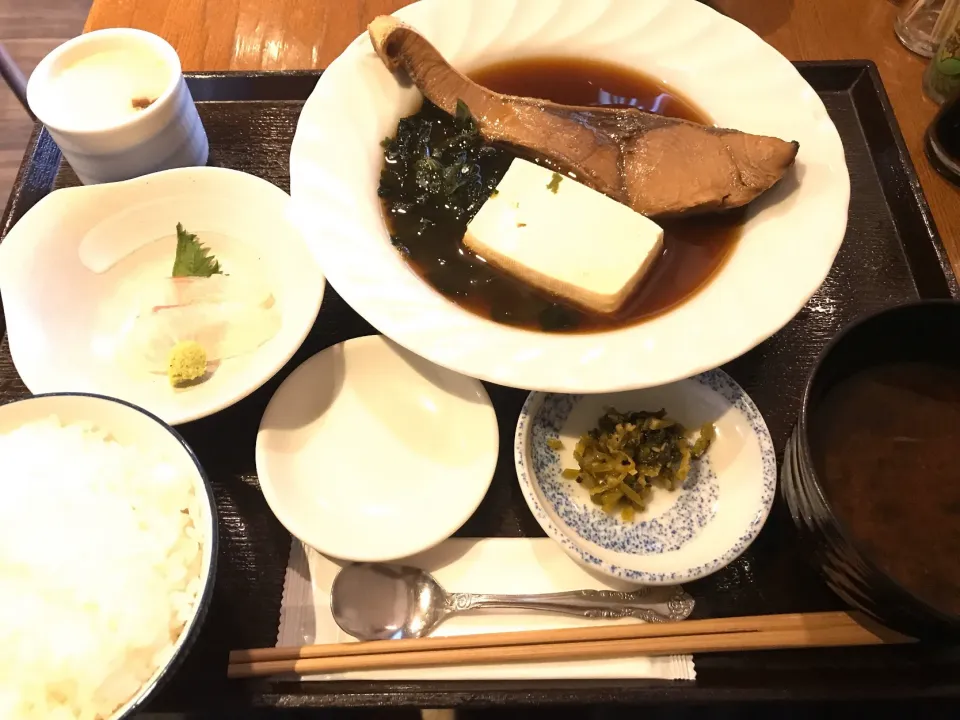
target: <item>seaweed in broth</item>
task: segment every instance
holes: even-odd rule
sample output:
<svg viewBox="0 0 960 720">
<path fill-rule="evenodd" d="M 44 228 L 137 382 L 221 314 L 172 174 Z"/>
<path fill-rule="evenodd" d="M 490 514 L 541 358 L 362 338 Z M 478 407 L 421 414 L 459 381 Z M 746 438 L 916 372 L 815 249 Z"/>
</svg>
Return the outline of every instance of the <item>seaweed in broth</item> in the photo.
<svg viewBox="0 0 960 720">
<path fill-rule="evenodd" d="M 386 143 L 386 160 L 379 191 L 392 241 L 414 270 L 437 291 L 464 308 L 492 320 L 529 329 L 557 332 L 590 332 L 618 328 L 652 318 L 685 301 L 706 285 L 726 260 L 742 229 L 744 210 L 679 219 L 657 220 L 664 230 L 664 251 L 643 283 L 618 312 L 608 315 L 593 313 L 569 305 L 489 266 L 461 244 L 467 225 L 503 177 L 514 156 L 506 150 L 482 143 L 464 107 L 455 119 L 426 101 L 418 113 L 401 121 L 395 139 Z M 711 119 L 690 101 L 640 73 L 606 63 L 565 58 L 542 58 L 495 65 L 472 74 L 471 78 L 495 91 L 577 105 L 622 104 L 710 125 Z"/>
</svg>

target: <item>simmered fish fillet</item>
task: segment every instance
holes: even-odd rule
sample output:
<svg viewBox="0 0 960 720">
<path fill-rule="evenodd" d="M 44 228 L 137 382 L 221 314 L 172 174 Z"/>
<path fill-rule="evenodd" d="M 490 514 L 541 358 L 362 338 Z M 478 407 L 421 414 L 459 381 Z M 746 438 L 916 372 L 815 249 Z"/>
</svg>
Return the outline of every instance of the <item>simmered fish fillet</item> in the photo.
<svg viewBox="0 0 960 720">
<path fill-rule="evenodd" d="M 566 106 L 542 100 L 498 94 L 476 84 L 453 68 L 424 37 L 391 16 L 380 16 L 369 25 L 369 34 L 377 53 L 390 70 L 402 69 L 429 100 L 452 115 L 460 99 L 470 108 L 485 139 L 542 160 L 558 171 L 572 173 L 578 180 L 645 215 L 653 217 L 727 209 L 745 205 L 776 184 L 794 162 L 800 144 L 666 117 L 629 107 L 605 108 Z"/>
</svg>

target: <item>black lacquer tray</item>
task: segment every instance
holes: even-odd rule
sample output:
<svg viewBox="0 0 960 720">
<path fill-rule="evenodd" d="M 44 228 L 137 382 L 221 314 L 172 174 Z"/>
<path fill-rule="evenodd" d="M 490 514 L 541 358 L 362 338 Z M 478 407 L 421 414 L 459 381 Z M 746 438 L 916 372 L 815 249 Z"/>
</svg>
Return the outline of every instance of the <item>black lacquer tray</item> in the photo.
<svg viewBox="0 0 960 720">
<path fill-rule="evenodd" d="M 222 413 L 180 428 L 213 480 L 221 521 L 221 545 L 213 606 L 192 654 L 150 707 L 155 711 L 208 712 L 237 717 L 245 709 L 291 709 L 322 706 L 480 706 L 498 704 L 641 703 L 960 696 L 960 648 L 893 647 L 698 655 L 696 681 L 376 682 L 282 683 L 226 681 L 225 671 L 229 649 L 274 645 L 290 537 L 268 509 L 257 486 L 254 462 L 254 439 L 265 404 L 284 377 L 303 360 L 332 343 L 373 332 L 329 287 L 316 326 L 291 363 L 254 395 Z M 958 296 L 958 288 L 874 64 L 863 61 L 799 63 L 799 70 L 821 96 L 843 139 L 853 189 L 846 239 L 827 281 L 799 315 L 774 337 L 724 368 L 748 391 L 759 406 L 781 454 L 799 410 L 804 379 L 822 346 L 842 327 L 863 313 L 911 299 Z M 317 80 L 317 73 L 247 74 L 197 74 L 188 78 L 211 142 L 210 163 L 251 172 L 288 190 L 288 151 L 302 104 Z M 841 606 L 808 563 L 780 496 L 768 522 L 755 544 L 731 566 L 687 588 L 697 597 L 697 617 L 827 610 Z M 504 453 L 487 499 L 458 534 L 465 537 L 543 535 L 520 495 L 511 458 Z M 37 131 L 31 141 L 0 228 L 2 235 L 49 190 L 78 183 L 48 135 Z M 511 448 L 516 418 L 526 392 L 488 385 L 500 422 L 503 448 Z M 28 394 L 13 368 L 5 339 L 0 347 L 0 404 Z"/>
</svg>

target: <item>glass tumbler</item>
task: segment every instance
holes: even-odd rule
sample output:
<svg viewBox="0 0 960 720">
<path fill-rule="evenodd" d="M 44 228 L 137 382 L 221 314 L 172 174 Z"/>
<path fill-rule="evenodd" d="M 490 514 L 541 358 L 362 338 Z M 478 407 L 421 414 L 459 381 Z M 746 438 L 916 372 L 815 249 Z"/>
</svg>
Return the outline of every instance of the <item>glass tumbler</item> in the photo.
<svg viewBox="0 0 960 720">
<path fill-rule="evenodd" d="M 901 43 L 911 51 L 925 57 L 932 57 L 945 33 L 950 28 L 945 27 L 944 19 L 952 15 L 952 10 L 959 0 L 904 0 L 902 7 L 895 21 L 894 28 Z"/>
</svg>

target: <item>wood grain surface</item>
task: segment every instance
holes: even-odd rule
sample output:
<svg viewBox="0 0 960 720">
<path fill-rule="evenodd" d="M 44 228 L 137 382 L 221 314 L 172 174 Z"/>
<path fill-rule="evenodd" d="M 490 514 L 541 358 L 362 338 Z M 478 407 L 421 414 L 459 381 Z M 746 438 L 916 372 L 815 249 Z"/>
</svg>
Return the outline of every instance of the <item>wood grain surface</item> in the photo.
<svg viewBox="0 0 960 720">
<path fill-rule="evenodd" d="M 185 70 L 253 70 L 309 69 L 325 67 L 362 31 L 371 19 L 410 4 L 411 0 L 125 0 L 95 0 L 86 24 L 86 30 L 123 26 L 138 27 L 162 35 L 178 50 Z M 752 29 L 791 60 L 870 59 L 877 64 L 954 268 L 960 273 L 960 191 L 940 177 L 926 160 L 923 151 L 923 135 L 936 110 L 936 105 L 922 94 L 921 79 L 926 60 L 907 51 L 894 36 L 893 23 L 899 6 L 889 0 L 713 0 L 710 5 Z"/>
</svg>

